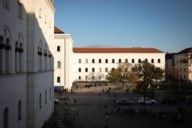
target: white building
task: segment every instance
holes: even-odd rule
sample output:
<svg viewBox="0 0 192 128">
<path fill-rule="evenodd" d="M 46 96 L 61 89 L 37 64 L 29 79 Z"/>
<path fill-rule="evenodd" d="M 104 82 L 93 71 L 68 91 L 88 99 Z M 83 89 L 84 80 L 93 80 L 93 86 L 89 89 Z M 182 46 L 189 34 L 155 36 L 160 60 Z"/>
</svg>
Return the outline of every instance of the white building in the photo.
<svg viewBox="0 0 192 128">
<path fill-rule="evenodd" d="M 165 69 L 165 53 L 157 49 L 153 48 L 73 48 L 73 53 L 74 51 L 72 64 L 73 68 L 72 75 L 74 81 L 105 81 L 108 73 L 112 68 L 116 68 L 117 67 L 119 63 L 130 63 L 133 65 L 141 62 L 142 61 L 146 60 L 151 63 L 160 68 Z"/>
<path fill-rule="evenodd" d="M 65 34 L 64 32 L 57 28 L 55 28 L 55 39 L 54 44 L 51 49 L 52 49 L 53 55 L 55 60 L 54 67 L 55 71 L 54 72 L 54 85 L 58 85 L 63 86 L 67 89 L 70 90 L 73 84 L 73 82 L 84 81 L 106 81 L 106 76 L 111 69 L 117 67 L 119 63 L 127 62 L 132 64 L 136 64 L 142 61 L 147 59 L 148 61 L 156 66 L 162 68 L 164 71 L 165 67 L 165 53 L 157 49 L 153 48 L 73 48 L 73 42 L 71 37 L 69 34 Z"/>
<path fill-rule="evenodd" d="M 66 89 L 70 89 L 70 88 L 72 84 L 71 76 L 72 76 L 71 72 L 72 64 L 71 66 L 72 48 L 72 39 L 70 35 L 65 33 L 58 28 L 56 26 L 55 28 L 54 43 L 55 44 L 51 46 L 51 50 L 53 54 L 54 58 L 54 85 L 57 86 L 62 86 Z"/>
<path fill-rule="evenodd" d="M 49 49 L 49 45 L 53 42 L 54 16 L 54 8 L 52 0 L 1 0 L 0 5 L 0 13 L 1 17 L 0 22 L 0 104 L 0 128 L 41 128 L 45 121 L 49 118 L 52 113 L 54 108 L 53 99 L 53 58 Z"/>
</svg>

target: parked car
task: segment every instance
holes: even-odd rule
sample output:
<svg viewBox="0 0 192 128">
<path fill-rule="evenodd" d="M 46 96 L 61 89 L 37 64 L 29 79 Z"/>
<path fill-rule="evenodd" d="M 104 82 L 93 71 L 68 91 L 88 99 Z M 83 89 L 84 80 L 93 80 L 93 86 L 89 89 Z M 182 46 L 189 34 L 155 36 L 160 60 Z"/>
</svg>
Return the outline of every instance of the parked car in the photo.
<svg viewBox="0 0 192 128">
<path fill-rule="evenodd" d="M 139 99 L 137 100 L 139 104 L 156 104 L 158 102 L 154 99 L 152 99 L 147 97 L 143 98 L 145 97 L 139 97 L 141 98 L 137 98 Z"/>
<path fill-rule="evenodd" d="M 178 99 L 177 101 L 176 97 L 170 96 L 166 96 L 165 98 L 164 96 L 161 102 L 163 104 L 177 104 L 178 103 Z"/>
<path fill-rule="evenodd" d="M 54 100 L 54 104 L 59 104 L 59 99 L 55 98 Z"/>
<path fill-rule="evenodd" d="M 114 102 L 118 105 L 134 105 L 135 103 L 135 101 L 125 98 L 121 98 L 123 99 L 118 99 Z"/>
</svg>

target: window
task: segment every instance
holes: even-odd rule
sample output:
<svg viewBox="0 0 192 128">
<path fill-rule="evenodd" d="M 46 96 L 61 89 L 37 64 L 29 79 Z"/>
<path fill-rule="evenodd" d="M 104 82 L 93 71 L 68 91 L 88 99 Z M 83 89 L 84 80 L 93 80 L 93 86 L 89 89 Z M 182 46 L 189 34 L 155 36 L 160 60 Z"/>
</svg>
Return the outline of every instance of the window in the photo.
<svg viewBox="0 0 192 128">
<path fill-rule="evenodd" d="M 115 59 L 112 59 L 112 63 L 115 63 Z"/>
<path fill-rule="evenodd" d="M 47 104 L 47 90 L 45 90 L 45 104 Z"/>
<path fill-rule="evenodd" d="M 95 68 L 92 68 L 92 72 L 95 72 Z"/>
<path fill-rule="evenodd" d="M 92 59 L 92 63 L 95 63 L 95 61 L 96 60 Z"/>
<path fill-rule="evenodd" d="M 18 16 L 21 20 L 22 19 L 23 11 L 23 7 L 21 2 L 19 1 L 21 0 L 17 0 L 18 6 Z"/>
<path fill-rule="evenodd" d="M 151 63 L 154 63 L 154 59 L 151 59 Z"/>
<path fill-rule="evenodd" d="M 57 83 L 60 83 L 60 77 L 57 77 Z"/>
<path fill-rule="evenodd" d="M 121 63 L 121 59 L 119 59 L 119 63 Z"/>
<path fill-rule="evenodd" d="M 0 75 L 3 71 L 3 50 L 4 46 L 3 42 L 4 40 L 3 36 L 0 36 Z"/>
<path fill-rule="evenodd" d="M 135 63 L 135 61 L 136 60 L 132 59 L 132 63 Z"/>
<path fill-rule="evenodd" d="M 99 68 L 99 71 L 102 72 L 102 68 Z"/>
<path fill-rule="evenodd" d="M 57 68 L 61 68 L 61 62 L 59 61 L 57 61 Z"/>
<path fill-rule="evenodd" d="M 57 46 L 57 52 L 60 52 L 60 46 Z"/>
<path fill-rule="evenodd" d="M 101 80 L 101 76 L 99 76 L 99 80 Z"/>
<path fill-rule="evenodd" d="M 105 63 L 108 63 L 108 59 L 105 59 Z"/>
<path fill-rule="evenodd" d="M 146 60 L 144 61 L 148 63 L 148 59 L 144 59 Z"/>
<path fill-rule="evenodd" d="M 40 92 L 39 97 L 39 107 L 41 110 L 42 106 L 42 94 Z"/>
<path fill-rule="evenodd" d="M 81 76 L 80 75 L 78 79 L 81 80 Z"/>
<path fill-rule="evenodd" d="M 9 112 L 7 106 L 4 110 L 3 115 L 3 128 L 8 128 L 9 127 L 8 123 L 9 125 Z"/>
<path fill-rule="evenodd" d="M 88 72 L 88 68 L 85 68 L 85 72 Z"/>
<path fill-rule="evenodd" d="M 80 69 L 79 67 L 78 72 L 81 72 L 81 68 Z"/>
<path fill-rule="evenodd" d="M 88 59 L 87 60 L 86 58 L 85 63 L 88 63 Z"/>
<path fill-rule="evenodd" d="M 22 118 L 22 104 L 20 100 L 18 103 L 18 120 L 21 120 Z"/>
<path fill-rule="evenodd" d="M 10 0 L 2 0 L 3 7 L 8 10 L 10 10 Z"/>
<path fill-rule="evenodd" d="M 96 77 L 92 76 L 92 80 L 96 79 L 94 78 Z"/>
<path fill-rule="evenodd" d="M 158 63 L 161 63 L 161 61 L 162 60 L 158 59 Z"/>
<path fill-rule="evenodd" d="M 99 59 L 99 63 L 102 63 L 101 59 Z"/>
<path fill-rule="evenodd" d="M 105 72 L 108 72 L 108 68 L 105 68 Z"/>
<path fill-rule="evenodd" d="M 81 63 L 81 59 L 78 59 L 78 63 Z"/>
<path fill-rule="evenodd" d="M 138 63 L 141 63 L 141 59 L 138 59 Z"/>
<path fill-rule="evenodd" d="M 51 94 L 52 96 L 51 91 L 51 86 L 49 89 L 49 99 L 51 99 Z"/>
<path fill-rule="evenodd" d="M 128 63 L 128 59 L 125 59 L 125 63 Z"/>
</svg>

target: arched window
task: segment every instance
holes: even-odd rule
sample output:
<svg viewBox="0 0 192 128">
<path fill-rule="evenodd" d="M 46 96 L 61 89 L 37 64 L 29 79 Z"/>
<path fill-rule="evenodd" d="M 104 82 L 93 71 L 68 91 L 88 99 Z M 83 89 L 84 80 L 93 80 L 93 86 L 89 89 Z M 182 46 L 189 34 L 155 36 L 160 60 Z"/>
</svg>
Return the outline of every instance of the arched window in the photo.
<svg viewBox="0 0 192 128">
<path fill-rule="evenodd" d="M 22 118 L 22 102 L 20 100 L 18 103 L 18 120 L 21 120 Z"/>
<path fill-rule="evenodd" d="M 141 63 L 141 59 L 138 59 L 138 63 Z"/>
<path fill-rule="evenodd" d="M 154 63 L 154 59 L 151 59 L 151 63 Z"/>
<path fill-rule="evenodd" d="M 132 63 L 135 63 L 135 61 L 136 60 L 132 59 Z"/>
<path fill-rule="evenodd" d="M 3 115 L 3 128 L 8 128 L 9 126 L 9 112 L 7 106 L 4 110 Z"/>
<path fill-rule="evenodd" d="M 79 67 L 78 72 L 81 72 L 81 68 L 80 69 Z"/>
<path fill-rule="evenodd" d="M 92 68 L 92 72 L 95 72 L 95 68 Z"/>
<path fill-rule="evenodd" d="M 115 63 L 115 59 L 112 59 L 112 63 Z"/>
<path fill-rule="evenodd" d="M 88 68 L 85 68 L 85 72 L 88 72 Z"/>
<path fill-rule="evenodd" d="M 78 59 L 78 63 L 81 63 L 81 59 Z"/>
<path fill-rule="evenodd" d="M 161 59 L 158 59 L 158 63 L 161 63 Z"/>
<path fill-rule="evenodd" d="M 101 59 L 99 59 L 99 63 L 102 63 Z"/>
<path fill-rule="evenodd" d="M 19 71 L 22 72 L 23 72 L 23 61 L 22 52 L 19 52 Z M 24 51 L 22 50 L 23 48 L 23 46 L 21 42 L 19 45 L 20 50 Z"/>
<path fill-rule="evenodd" d="M 120 58 L 119 61 L 120 64 L 122 62 Z"/>
<path fill-rule="evenodd" d="M 92 63 L 95 63 L 95 61 L 96 60 L 92 59 Z"/>
<path fill-rule="evenodd" d="M 47 90 L 45 90 L 45 104 L 47 104 Z"/>
<path fill-rule="evenodd" d="M 6 50 L 5 57 L 6 61 L 5 62 L 5 72 L 8 73 L 9 73 L 10 67 L 10 60 L 11 62 L 10 58 L 11 60 L 10 55 L 10 50 L 11 48 L 10 43 L 10 39 L 8 38 L 6 38 L 6 42 L 5 49 Z"/>
<path fill-rule="evenodd" d="M 108 63 L 108 59 L 105 59 L 105 63 Z"/>
<path fill-rule="evenodd" d="M 39 107 L 41 110 L 42 106 L 42 94 L 40 92 L 39 97 Z"/>
<path fill-rule="evenodd" d="M 128 59 L 125 59 L 125 63 L 128 63 Z"/>
<path fill-rule="evenodd" d="M 59 61 L 57 61 L 57 68 L 61 68 L 61 62 Z"/>
<path fill-rule="evenodd" d="M 5 46 L 3 42 L 4 42 L 4 40 L 3 36 L 0 36 L 0 74 L 4 73 L 3 72 L 3 52 L 4 46 Z"/>
<path fill-rule="evenodd" d="M 60 77 L 57 77 L 57 83 L 60 83 Z"/>
<path fill-rule="evenodd" d="M 105 72 L 108 72 L 108 68 L 105 68 Z"/>
</svg>

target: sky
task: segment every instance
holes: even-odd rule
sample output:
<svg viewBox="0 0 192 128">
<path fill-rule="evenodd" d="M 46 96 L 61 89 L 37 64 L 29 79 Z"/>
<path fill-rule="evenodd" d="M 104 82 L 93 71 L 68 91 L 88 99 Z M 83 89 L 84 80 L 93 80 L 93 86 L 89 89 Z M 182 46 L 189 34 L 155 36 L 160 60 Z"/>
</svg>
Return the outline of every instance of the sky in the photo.
<svg viewBox="0 0 192 128">
<path fill-rule="evenodd" d="M 178 52 L 188 47 L 192 47 L 192 0 L 55 0 L 55 25 L 65 32 L 71 34 L 73 41 L 73 46 L 76 47 L 151 47 L 156 48 L 165 52 Z"/>
</svg>

